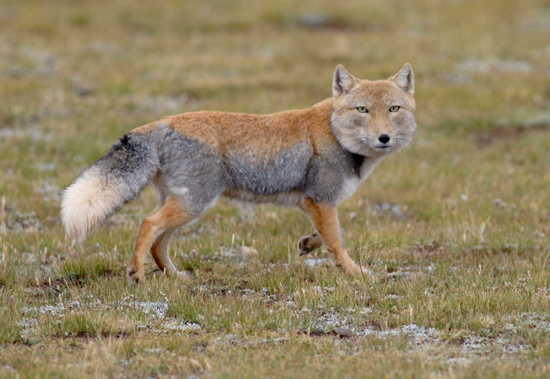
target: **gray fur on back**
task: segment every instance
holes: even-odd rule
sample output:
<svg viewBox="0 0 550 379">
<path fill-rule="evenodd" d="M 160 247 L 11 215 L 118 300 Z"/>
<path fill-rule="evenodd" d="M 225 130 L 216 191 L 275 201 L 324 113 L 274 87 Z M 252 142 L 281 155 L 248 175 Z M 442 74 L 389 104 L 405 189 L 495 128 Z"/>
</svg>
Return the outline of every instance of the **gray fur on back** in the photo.
<svg viewBox="0 0 550 379">
<path fill-rule="evenodd" d="M 309 162 L 312 155 L 312 149 L 306 142 L 297 144 L 279 152 L 275 158 L 271 159 L 267 159 L 260 157 L 235 153 L 228 154 L 225 159 L 227 174 L 230 188 L 236 190 L 249 192 L 258 195 L 272 195 L 297 190 L 303 190 Z"/>
</svg>

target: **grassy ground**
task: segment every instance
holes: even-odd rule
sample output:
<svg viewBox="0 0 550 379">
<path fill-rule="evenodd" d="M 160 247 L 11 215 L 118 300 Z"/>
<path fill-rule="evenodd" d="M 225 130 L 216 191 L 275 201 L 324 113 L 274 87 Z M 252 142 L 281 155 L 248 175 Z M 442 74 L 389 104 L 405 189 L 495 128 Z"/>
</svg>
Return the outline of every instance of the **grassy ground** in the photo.
<svg viewBox="0 0 550 379">
<path fill-rule="evenodd" d="M 418 1 L 220 1 L 4 1 L 0 1 L 0 297 L 0 377 L 159 377 L 170 376 L 243 377 L 550 377 L 550 4 L 549 0 Z M 377 277 L 370 279 L 349 279 L 327 264 L 325 250 L 305 259 L 297 255 L 296 240 L 312 228 L 298 211 L 264 206 L 251 210 L 223 200 L 198 223 L 180 232 L 171 248 L 177 265 L 194 270 L 195 280 L 186 284 L 150 272 L 144 285 L 128 286 L 124 276 L 139 222 L 156 204 L 151 189 L 118 213 L 74 255 L 67 253 L 59 218 L 59 192 L 127 130 L 167 114 L 206 109 L 262 113 L 306 106 L 329 95 L 332 69 L 341 62 L 359 77 L 380 78 L 389 75 L 410 60 L 416 69 L 419 132 L 414 146 L 386 160 L 340 212 L 348 248 L 357 261 L 370 264 Z"/>
</svg>

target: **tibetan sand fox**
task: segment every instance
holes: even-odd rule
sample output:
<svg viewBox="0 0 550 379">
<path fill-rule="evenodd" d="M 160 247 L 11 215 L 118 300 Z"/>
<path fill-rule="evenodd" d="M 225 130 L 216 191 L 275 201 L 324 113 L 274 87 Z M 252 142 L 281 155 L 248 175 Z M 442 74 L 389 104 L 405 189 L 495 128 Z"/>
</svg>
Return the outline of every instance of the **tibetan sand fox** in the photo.
<svg viewBox="0 0 550 379">
<path fill-rule="evenodd" d="M 160 193 L 160 208 L 144 220 L 138 233 L 134 254 L 127 271 L 130 281 L 144 280 L 144 262 L 146 254 L 150 251 L 158 267 L 167 274 L 184 277 L 188 274 L 177 270 L 168 254 L 168 241 L 177 228 L 197 218 L 221 196 L 256 203 L 272 203 L 299 207 L 310 217 L 316 232 L 300 239 L 298 245 L 302 255 L 325 244 L 334 257 L 336 265 L 349 275 L 360 274 L 366 270 L 352 260 L 343 246 L 336 207 L 342 201 L 351 196 L 384 157 L 407 146 L 411 141 L 416 130 L 413 69 L 406 63 L 396 74 L 386 80 L 359 80 L 338 64 L 333 75 L 332 96 L 308 108 L 263 115 L 204 111 L 178 114 L 133 129 L 114 144 L 109 152 L 81 174 L 64 192 L 62 200 L 62 219 L 68 238 L 82 242 L 88 233 L 121 206 L 135 197 L 151 181 Z"/>
</svg>

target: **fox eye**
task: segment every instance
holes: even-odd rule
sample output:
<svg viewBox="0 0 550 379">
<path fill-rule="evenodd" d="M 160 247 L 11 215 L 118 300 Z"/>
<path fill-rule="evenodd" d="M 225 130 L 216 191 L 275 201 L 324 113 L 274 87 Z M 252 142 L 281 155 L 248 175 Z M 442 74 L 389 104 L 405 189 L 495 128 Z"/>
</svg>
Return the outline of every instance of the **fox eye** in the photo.
<svg viewBox="0 0 550 379">
<path fill-rule="evenodd" d="M 389 107 L 389 112 L 397 112 L 400 108 L 401 107 L 397 105 L 393 105 Z"/>
<path fill-rule="evenodd" d="M 368 107 L 362 106 L 358 106 L 355 108 L 358 112 L 363 113 L 367 113 L 369 112 L 367 108 Z"/>
</svg>

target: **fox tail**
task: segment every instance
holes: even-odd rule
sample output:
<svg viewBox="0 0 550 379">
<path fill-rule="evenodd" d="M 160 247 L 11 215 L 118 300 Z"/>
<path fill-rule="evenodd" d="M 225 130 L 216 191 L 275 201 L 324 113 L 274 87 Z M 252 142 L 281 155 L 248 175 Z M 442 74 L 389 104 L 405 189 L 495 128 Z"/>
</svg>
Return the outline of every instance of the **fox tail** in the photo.
<svg viewBox="0 0 550 379">
<path fill-rule="evenodd" d="M 156 148 L 152 142 L 151 134 L 127 134 L 114 144 L 108 153 L 82 172 L 80 176 L 63 193 L 61 204 L 61 216 L 67 237 L 74 241 L 83 242 L 88 234 L 125 203 L 135 198 L 152 179 L 159 169 L 159 162 Z"/>
</svg>

